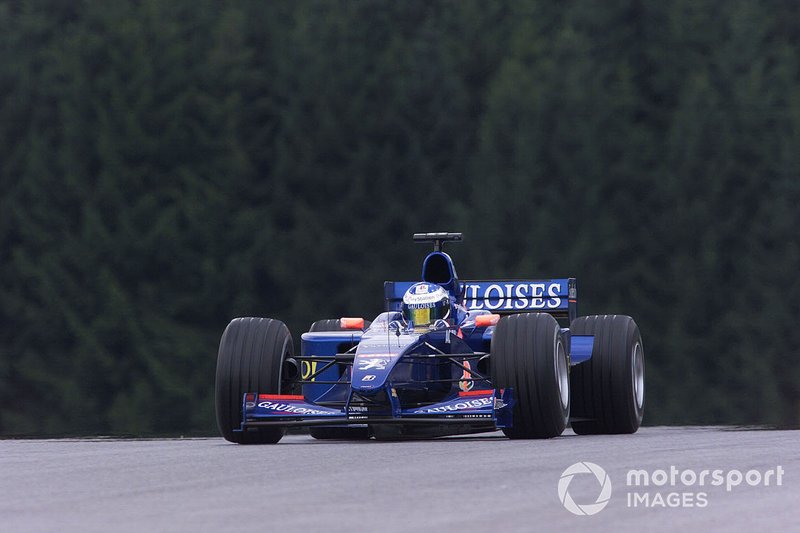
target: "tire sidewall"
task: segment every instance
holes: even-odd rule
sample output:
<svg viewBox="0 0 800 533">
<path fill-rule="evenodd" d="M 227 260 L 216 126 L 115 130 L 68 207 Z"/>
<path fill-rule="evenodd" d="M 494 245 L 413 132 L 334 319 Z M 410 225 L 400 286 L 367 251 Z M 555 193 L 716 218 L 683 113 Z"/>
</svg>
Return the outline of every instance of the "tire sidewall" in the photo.
<svg viewBox="0 0 800 533">
<path fill-rule="evenodd" d="M 553 371 L 555 376 L 555 389 L 559 399 L 558 407 L 564 422 L 565 428 L 569 418 L 571 406 L 571 393 L 569 377 L 569 364 L 566 347 L 560 327 L 556 324 L 554 335 Z M 562 370 L 564 373 L 564 379 L 563 383 L 559 383 L 562 379 Z M 564 404 L 563 397 L 565 395 L 566 404 Z M 563 364 L 563 368 L 558 367 Z"/>
<path fill-rule="evenodd" d="M 638 325 L 631 317 L 624 315 L 591 315 L 576 319 L 571 325 L 571 333 L 577 335 L 591 335 L 595 336 L 591 359 L 574 367 L 572 373 L 573 407 L 573 413 L 579 420 L 572 422 L 573 431 L 580 434 L 631 433 L 637 431 L 643 418 L 644 408 L 644 347 Z M 642 403 L 638 404 L 636 391 L 634 365 L 633 366 L 638 345 L 642 371 L 641 386 Z"/>
<path fill-rule="evenodd" d="M 642 401 L 641 405 L 638 403 L 635 382 L 636 377 L 635 372 L 634 359 L 637 348 L 640 349 L 642 370 L 644 374 L 644 349 L 640 332 L 638 327 L 635 322 L 631 319 L 628 329 L 626 348 L 626 356 L 624 359 L 626 369 L 630 376 L 628 393 L 629 402 L 628 407 L 629 417 L 635 424 L 635 428 L 639 427 L 643 418 L 644 406 L 644 383 L 642 379 Z"/>
</svg>

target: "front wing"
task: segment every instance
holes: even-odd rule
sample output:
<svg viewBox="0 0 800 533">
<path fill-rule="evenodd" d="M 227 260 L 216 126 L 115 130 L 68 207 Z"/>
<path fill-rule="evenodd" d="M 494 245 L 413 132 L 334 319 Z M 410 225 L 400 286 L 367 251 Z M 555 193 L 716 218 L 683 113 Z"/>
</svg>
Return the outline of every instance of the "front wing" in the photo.
<svg viewBox="0 0 800 533">
<path fill-rule="evenodd" d="M 240 432 L 250 427 L 273 426 L 358 425 L 371 424 L 474 424 L 478 426 L 510 427 L 512 422 L 513 392 L 511 388 L 498 390 L 476 390 L 461 392 L 435 404 L 407 408 L 393 407 L 390 415 L 378 416 L 363 413 L 355 406 L 332 407 L 319 405 L 308 402 L 303 395 L 245 394 L 243 404 L 243 421 Z"/>
</svg>

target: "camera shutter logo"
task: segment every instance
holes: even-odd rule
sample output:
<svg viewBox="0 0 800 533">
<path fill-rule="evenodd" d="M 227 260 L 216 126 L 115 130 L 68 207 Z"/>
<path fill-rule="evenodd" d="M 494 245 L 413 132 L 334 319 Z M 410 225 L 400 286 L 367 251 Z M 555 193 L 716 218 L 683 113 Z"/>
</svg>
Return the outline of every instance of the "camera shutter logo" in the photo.
<svg viewBox="0 0 800 533">
<path fill-rule="evenodd" d="M 576 515 L 593 515 L 599 513 L 608 503 L 610 499 L 612 491 L 612 487 L 610 479 L 604 469 L 595 463 L 587 462 L 579 462 L 568 467 L 562 474 L 558 484 L 558 494 L 561 502 L 567 510 Z M 590 504 L 577 504 L 572 498 L 568 491 L 568 489 L 573 477 L 579 474 L 593 474 L 597 480 L 601 488 L 595 502 Z"/>
</svg>

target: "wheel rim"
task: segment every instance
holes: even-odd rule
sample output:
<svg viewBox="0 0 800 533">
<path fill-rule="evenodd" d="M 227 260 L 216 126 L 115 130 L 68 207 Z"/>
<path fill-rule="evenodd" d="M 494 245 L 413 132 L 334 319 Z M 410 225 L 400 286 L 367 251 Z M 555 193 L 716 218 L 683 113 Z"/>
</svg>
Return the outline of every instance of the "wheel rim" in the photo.
<svg viewBox="0 0 800 533">
<path fill-rule="evenodd" d="M 565 351 L 561 339 L 558 339 L 556 343 L 556 347 L 554 351 L 556 375 L 558 383 L 560 399 L 562 410 L 566 410 L 569 404 L 569 379 Z"/>
<path fill-rule="evenodd" d="M 633 347 L 632 360 L 632 369 L 633 393 L 637 408 L 639 410 L 643 407 L 644 393 L 644 372 L 643 353 L 641 344 L 637 342 Z"/>
</svg>

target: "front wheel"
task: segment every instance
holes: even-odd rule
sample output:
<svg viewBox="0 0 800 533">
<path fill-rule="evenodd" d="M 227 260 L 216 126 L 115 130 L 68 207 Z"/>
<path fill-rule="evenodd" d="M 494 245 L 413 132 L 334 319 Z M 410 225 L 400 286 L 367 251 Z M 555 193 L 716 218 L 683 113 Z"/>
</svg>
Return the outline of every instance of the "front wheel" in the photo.
<svg viewBox="0 0 800 533">
<path fill-rule="evenodd" d="M 499 321 L 493 334 L 491 352 L 491 372 L 494 388 L 512 388 L 514 402 L 511 427 L 502 429 L 509 438 L 550 438 L 560 435 L 566 426 L 570 411 L 570 387 L 568 362 L 564 342 L 559 325 L 551 315 L 542 313 L 525 313 L 506 316 Z"/>
<path fill-rule="evenodd" d="M 573 418 L 572 427 L 576 434 L 629 434 L 637 431 L 643 418 L 644 396 L 644 349 L 638 326 L 631 317 L 622 315 L 597 315 L 578 318 L 571 323 L 570 332 L 576 335 L 593 335 L 594 339 L 591 359 L 574 367 L 572 371 L 571 382 L 573 393 Z"/>
<path fill-rule="evenodd" d="M 243 399 L 245 393 L 281 394 L 281 372 L 283 361 L 293 355 L 293 344 L 291 335 L 285 324 L 272 318 L 235 318 L 226 328 L 221 339 L 217 363 L 215 390 L 215 402 L 217 422 L 221 434 L 228 441 L 241 444 L 258 444 L 277 443 L 284 435 L 284 428 L 278 427 L 253 428 L 243 432 L 238 431 L 242 423 Z"/>
</svg>

